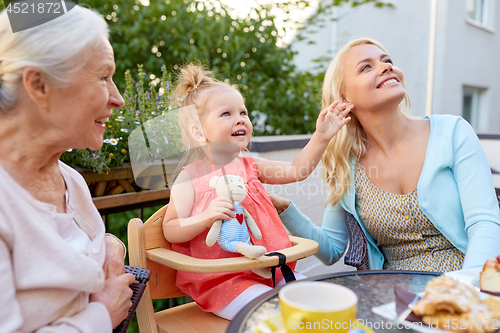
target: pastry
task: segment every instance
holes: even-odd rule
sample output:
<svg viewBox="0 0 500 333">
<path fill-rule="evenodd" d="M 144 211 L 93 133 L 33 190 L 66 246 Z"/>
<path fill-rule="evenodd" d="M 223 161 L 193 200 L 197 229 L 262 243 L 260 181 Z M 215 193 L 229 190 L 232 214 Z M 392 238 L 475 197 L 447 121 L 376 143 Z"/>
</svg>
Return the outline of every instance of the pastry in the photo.
<svg viewBox="0 0 500 333">
<path fill-rule="evenodd" d="M 496 330 L 500 321 L 500 301 L 496 299 L 489 297 L 485 300 L 481 300 L 479 293 L 470 285 L 443 275 L 428 282 L 424 295 L 415 305 L 411 306 L 412 311 L 417 315 L 422 316 L 422 322 L 432 327 L 457 332 L 472 332 L 476 333 L 493 332 Z"/>
<path fill-rule="evenodd" d="M 492 258 L 487 260 L 483 268 L 483 270 L 480 274 L 480 287 L 481 291 L 489 293 L 500 297 L 500 255 L 496 258 Z"/>
</svg>

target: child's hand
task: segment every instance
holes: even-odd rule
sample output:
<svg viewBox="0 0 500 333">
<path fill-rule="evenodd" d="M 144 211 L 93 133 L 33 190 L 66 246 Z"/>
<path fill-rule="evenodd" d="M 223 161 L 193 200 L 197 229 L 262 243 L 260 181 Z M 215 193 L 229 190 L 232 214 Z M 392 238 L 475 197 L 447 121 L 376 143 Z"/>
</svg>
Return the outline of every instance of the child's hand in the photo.
<svg viewBox="0 0 500 333">
<path fill-rule="evenodd" d="M 210 227 L 215 221 L 220 220 L 228 220 L 236 216 L 234 212 L 236 209 L 229 198 L 221 197 L 217 197 L 211 202 L 207 208 L 203 213 L 204 214 L 203 218 L 207 223 L 207 227 Z"/>
<path fill-rule="evenodd" d="M 349 113 L 353 107 L 353 105 L 349 103 L 344 103 L 340 104 L 339 100 L 332 103 L 332 104 L 322 111 L 320 113 L 317 120 L 316 127 L 316 131 L 324 140 L 329 141 L 335 136 L 342 127 L 350 121 L 351 117 L 346 117 Z"/>
</svg>

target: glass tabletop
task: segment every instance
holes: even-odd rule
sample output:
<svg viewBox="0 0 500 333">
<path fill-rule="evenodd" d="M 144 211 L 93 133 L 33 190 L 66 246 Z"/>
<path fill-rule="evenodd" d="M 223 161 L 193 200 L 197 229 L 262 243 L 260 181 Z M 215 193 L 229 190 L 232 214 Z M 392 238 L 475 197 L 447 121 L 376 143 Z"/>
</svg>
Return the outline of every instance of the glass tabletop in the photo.
<svg viewBox="0 0 500 333">
<path fill-rule="evenodd" d="M 394 286 L 399 285 L 415 293 L 422 292 L 430 279 L 442 274 L 434 272 L 408 271 L 360 271 L 318 276 L 298 281 L 292 283 L 299 283 L 302 281 L 321 281 L 335 283 L 349 288 L 357 294 L 358 298 L 358 310 L 357 317 L 376 332 L 417 332 L 413 330 L 405 328 L 399 329 L 394 328 L 390 329 L 381 323 L 388 320 L 372 312 L 372 308 L 395 301 Z M 257 298 L 240 311 L 232 321 L 228 328 L 227 333 L 254 333 L 256 325 L 262 320 L 271 315 L 280 311 L 278 296 L 279 288 L 275 288 Z"/>
</svg>

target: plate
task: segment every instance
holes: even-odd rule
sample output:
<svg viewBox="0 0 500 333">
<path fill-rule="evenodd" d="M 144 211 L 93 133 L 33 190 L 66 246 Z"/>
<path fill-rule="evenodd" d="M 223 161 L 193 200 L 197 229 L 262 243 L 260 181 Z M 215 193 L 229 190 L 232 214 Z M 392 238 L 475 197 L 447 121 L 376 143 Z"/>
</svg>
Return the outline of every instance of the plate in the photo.
<svg viewBox="0 0 500 333">
<path fill-rule="evenodd" d="M 474 287 L 479 291 L 479 276 L 482 271 L 483 267 L 479 267 L 475 268 L 469 269 L 449 272 L 444 273 L 444 275 L 461 281 L 470 284 Z"/>
<path fill-rule="evenodd" d="M 493 296 L 486 293 L 480 292 L 479 283 L 479 275 L 482 271 L 483 267 L 478 267 L 476 268 L 447 272 L 444 275 L 471 285 L 479 292 L 481 299 L 485 299 L 487 297 L 491 297 L 500 298 L 500 297 Z M 396 317 L 395 302 L 391 302 L 377 307 L 372 308 L 372 312 L 393 321 Z M 449 333 L 449 331 L 434 328 L 422 323 L 415 323 L 407 321 L 403 321 L 403 325 L 416 331 L 426 333 L 439 333 L 437 332 Z M 423 296 L 423 292 L 418 294 Z"/>
<path fill-rule="evenodd" d="M 500 300 L 500 296 L 496 296 L 486 293 L 480 291 L 480 283 L 479 285 L 480 274 L 484 267 L 477 267 L 477 268 L 448 272 L 444 273 L 444 275 L 468 284 L 472 285 L 479 293 L 481 299 L 484 299 L 488 297 L 492 297 Z"/>
<path fill-rule="evenodd" d="M 390 320 L 390 321 L 385 323 L 385 329 L 395 329 L 398 327 L 392 327 L 391 321 L 396 319 L 397 315 L 396 313 L 395 302 L 391 302 L 377 307 L 373 307 L 372 310 L 374 313 Z M 430 327 L 425 324 L 421 323 L 416 323 L 407 321 L 403 321 L 398 328 L 401 329 L 403 328 L 412 329 L 418 332 L 429 333 L 436 333 L 441 332 L 446 333 L 450 333 L 450 331 L 446 331 L 439 329 Z"/>
<path fill-rule="evenodd" d="M 275 313 L 262 320 L 257 324 L 254 333 L 286 333 L 286 329 L 282 319 L 281 313 Z M 375 333 L 371 329 L 359 323 L 356 327 L 361 329 L 367 333 Z"/>
</svg>

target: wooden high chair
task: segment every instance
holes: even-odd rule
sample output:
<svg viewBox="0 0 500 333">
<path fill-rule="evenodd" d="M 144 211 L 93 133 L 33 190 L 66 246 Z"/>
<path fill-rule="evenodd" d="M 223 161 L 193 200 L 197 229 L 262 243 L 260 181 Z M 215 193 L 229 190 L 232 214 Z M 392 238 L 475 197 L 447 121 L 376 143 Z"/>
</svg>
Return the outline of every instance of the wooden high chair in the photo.
<svg viewBox="0 0 500 333">
<path fill-rule="evenodd" d="M 129 264 L 135 266 L 150 269 L 152 273 L 146 289 L 141 299 L 136 312 L 140 333 L 147 333 L 167 332 L 172 333 L 189 333 L 208 332 L 212 333 L 225 332 L 229 324 L 228 320 L 223 319 L 209 312 L 202 311 L 195 302 L 182 305 L 154 313 L 152 299 L 171 298 L 185 295 L 175 286 L 176 270 L 199 273 L 211 273 L 237 271 L 275 266 L 279 264 L 279 258 L 275 256 L 252 259 L 241 257 L 218 259 L 198 259 L 172 251 L 170 243 L 163 237 L 162 224 L 167 205 L 155 212 L 144 224 L 139 218 L 130 219 L 128 227 Z M 286 255 L 287 262 L 292 262 L 315 254 L 319 247 L 317 242 L 307 239 L 291 236 L 292 247 L 278 251 Z"/>
</svg>

